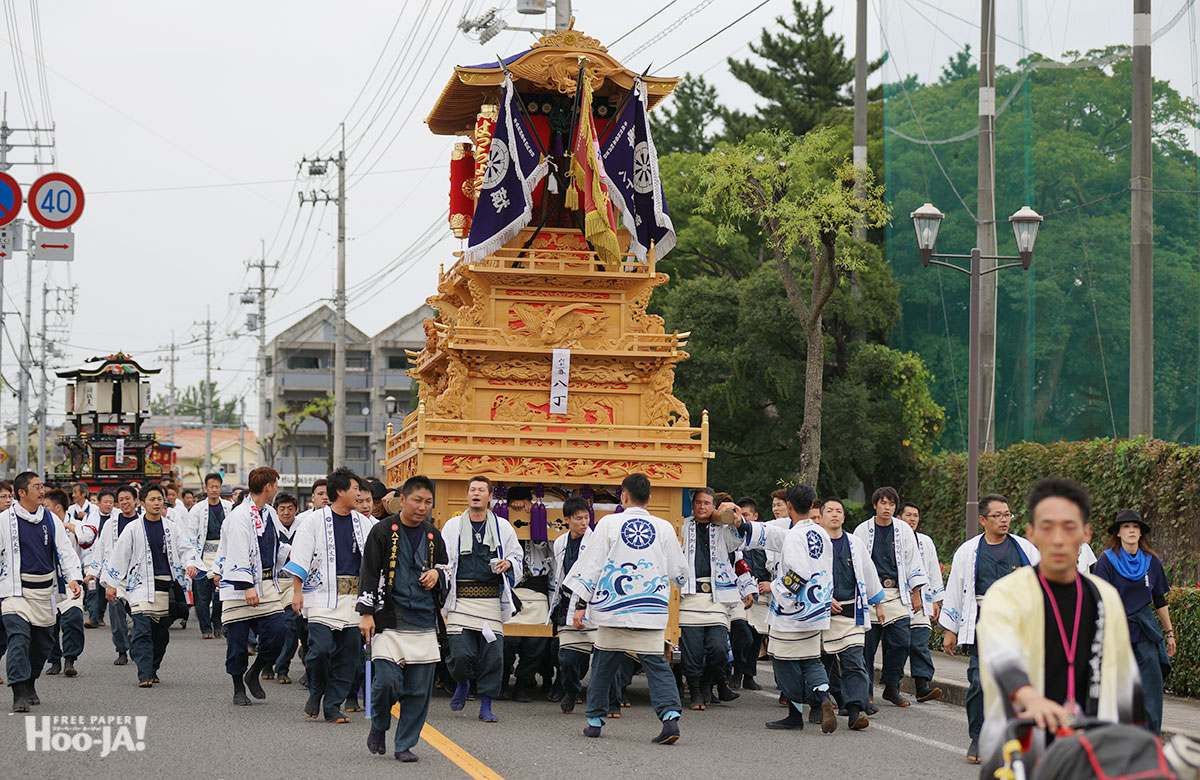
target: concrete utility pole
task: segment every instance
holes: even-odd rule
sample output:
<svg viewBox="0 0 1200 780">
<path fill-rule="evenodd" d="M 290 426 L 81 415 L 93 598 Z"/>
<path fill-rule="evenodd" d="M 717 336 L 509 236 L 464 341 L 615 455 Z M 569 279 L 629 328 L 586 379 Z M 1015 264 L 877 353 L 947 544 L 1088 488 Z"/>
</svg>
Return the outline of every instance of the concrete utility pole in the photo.
<svg viewBox="0 0 1200 780">
<path fill-rule="evenodd" d="M 572 7 L 571 0 L 556 0 L 555 5 L 555 27 L 556 31 L 566 30 L 570 27 L 572 16 Z"/>
<path fill-rule="evenodd" d="M 246 479 L 245 460 L 245 432 L 246 428 L 245 423 L 245 400 L 244 396 L 241 400 L 240 410 L 241 408 L 239 431 L 239 464 L 238 469 L 239 473 L 237 482 L 241 483 Z"/>
<path fill-rule="evenodd" d="M 46 429 L 47 405 L 47 375 L 46 371 L 47 351 L 47 334 L 48 318 L 47 313 L 48 299 L 48 287 L 44 282 L 42 292 L 42 320 L 40 338 L 40 396 L 37 417 L 37 473 L 41 476 L 45 477 Z"/>
<path fill-rule="evenodd" d="M 210 315 L 210 307 L 206 307 L 206 319 L 203 324 L 205 329 L 205 381 L 203 398 L 204 408 L 205 442 L 205 472 L 212 470 L 212 434 L 213 426 L 211 366 L 212 356 L 212 323 Z"/>
<path fill-rule="evenodd" d="M 33 223 L 28 223 L 29 232 L 25 247 L 27 261 L 26 266 L 26 299 L 22 346 L 20 356 L 18 393 L 19 403 L 15 460 L 17 472 L 29 470 L 29 434 L 32 352 L 31 348 L 32 264 L 35 258 L 33 248 Z M 6 116 L 7 96 L 5 92 L 3 112 L 0 116 L 0 171 L 7 172 L 13 165 L 35 165 L 40 167 L 47 164 L 35 157 L 38 151 L 44 149 L 52 150 L 49 165 L 54 166 L 53 128 L 13 128 L 8 126 Z M 35 159 L 31 161 L 10 161 L 7 152 L 17 146 L 34 150 Z M 8 142 L 9 137 L 16 132 L 26 132 L 31 134 L 30 143 L 13 145 Z M 51 132 L 51 143 L 41 142 L 41 133 Z M 13 222 L 14 233 L 21 230 L 22 221 Z M 3 295 L 3 279 L 0 275 L 0 299 Z"/>
<path fill-rule="evenodd" d="M 864 170 L 868 167 L 867 152 L 867 0 L 857 0 L 854 98 L 853 155 L 853 162 L 855 170 Z M 860 222 L 854 227 L 854 237 L 859 240 L 865 240 L 866 236 L 865 226 Z M 861 184 L 856 184 L 857 195 L 861 197 L 863 193 Z"/>
<path fill-rule="evenodd" d="M 1133 30 L 1131 210 L 1130 358 L 1129 436 L 1153 435 L 1154 342 L 1153 337 L 1153 204 L 1151 114 L 1152 98 L 1151 65 L 1151 0 L 1134 0 Z"/>
<path fill-rule="evenodd" d="M 35 256 L 32 225 L 30 226 L 26 251 L 26 286 L 24 323 L 22 345 L 21 364 L 19 374 L 19 411 L 17 445 L 17 473 L 28 471 L 30 466 L 29 451 L 29 439 L 30 405 L 32 354 L 31 343 L 32 315 L 32 269 Z"/>
<path fill-rule="evenodd" d="M 299 194 L 300 204 L 335 201 L 338 208 L 337 260 L 337 276 L 335 296 L 335 339 L 333 457 L 335 468 L 345 464 L 346 414 L 347 403 L 345 385 L 346 353 L 345 237 L 345 224 L 346 210 L 345 183 L 346 161 L 343 123 L 341 127 L 342 145 L 336 157 L 312 160 L 302 159 L 301 165 L 309 164 L 309 175 L 324 175 L 327 169 L 325 164 L 332 163 L 338 167 L 338 192 L 336 198 L 325 191 Z"/>
<path fill-rule="evenodd" d="M 176 353 L 176 347 L 173 330 L 171 336 L 171 343 L 169 347 L 170 354 L 169 361 L 168 412 L 170 436 L 172 443 L 175 443 L 176 413 L 176 406 L 177 402 L 176 397 L 175 370 L 177 360 Z"/>
<path fill-rule="evenodd" d="M 995 189 L 994 170 L 995 144 L 995 0 L 982 0 L 978 108 L 979 122 L 977 197 L 977 245 L 983 258 L 980 298 L 980 402 L 977 416 L 971 416 L 969 423 L 979 428 L 983 451 L 992 451 L 995 445 L 994 430 L 997 297 L 997 277 L 987 272 L 996 264 L 991 258 L 997 254 L 997 245 L 994 202 Z"/>
<path fill-rule="evenodd" d="M 266 453 L 261 447 L 265 446 L 264 437 L 268 434 L 266 340 L 266 300 L 268 292 L 273 292 L 273 288 L 266 287 L 266 273 L 268 269 L 278 268 L 278 263 L 268 265 L 265 260 L 265 245 L 260 239 L 260 259 L 258 263 L 248 263 L 248 268 L 259 270 L 259 285 L 253 292 L 257 305 L 257 316 L 255 324 L 258 332 L 258 437 L 263 458 L 259 463 L 266 463 Z"/>
</svg>

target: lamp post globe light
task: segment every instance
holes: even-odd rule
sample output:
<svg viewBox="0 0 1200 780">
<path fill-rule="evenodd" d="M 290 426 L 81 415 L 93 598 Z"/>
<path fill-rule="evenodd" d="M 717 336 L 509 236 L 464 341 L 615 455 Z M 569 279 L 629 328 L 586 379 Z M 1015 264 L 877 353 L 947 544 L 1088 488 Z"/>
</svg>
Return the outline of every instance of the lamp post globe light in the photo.
<svg viewBox="0 0 1200 780">
<path fill-rule="evenodd" d="M 394 396 L 388 395 L 385 399 L 385 410 L 389 418 L 395 415 L 397 408 L 397 400 Z"/>
<path fill-rule="evenodd" d="M 982 391 L 979 375 L 981 331 L 979 314 L 981 282 L 983 276 L 1006 268 L 1020 267 L 1026 270 L 1030 268 L 1036 239 L 1043 217 L 1028 206 L 1024 206 L 1008 218 L 1014 230 L 1019 256 L 984 256 L 978 247 L 972 249 L 970 254 L 935 254 L 934 250 L 940 225 L 945 215 L 930 203 L 926 203 L 910 214 L 914 224 L 922 264 L 942 266 L 970 276 L 969 327 L 968 425 L 968 476 L 966 514 L 967 539 L 978 534 L 978 464 L 981 429 L 979 415 Z M 985 259 L 1000 261 L 1013 261 L 984 270 L 981 263 Z M 969 259 L 967 268 L 934 258 L 957 259 Z"/>
</svg>

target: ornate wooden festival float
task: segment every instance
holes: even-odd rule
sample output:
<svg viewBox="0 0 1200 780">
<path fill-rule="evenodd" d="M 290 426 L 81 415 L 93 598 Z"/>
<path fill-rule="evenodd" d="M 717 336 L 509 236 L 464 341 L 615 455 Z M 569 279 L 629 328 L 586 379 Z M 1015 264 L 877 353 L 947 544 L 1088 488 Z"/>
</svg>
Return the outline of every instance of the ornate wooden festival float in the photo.
<svg viewBox="0 0 1200 780">
<path fill-rule="evenodd" d="M 645 113 L 674 89 L 678 79 L 647 78 L 622 67 L 597 41 L 572 29 L 544 36 L 528 50 L 499 62 L 456 69 L 425 122 L 435 134 L 467 137 L 452 153 L 450 228 L 468 244 L 439 275 L 436 294 L 427 299 L 438 315 L 425 321 L 426 343 L 420 352 L 410 352 L 410 375 L 419 381 L 419 404 L 396 432 L 389 423 L 385 466 L 389 486 L 418 473 L 436 481 L 434 518 L 438 525 L 465 510 L 468 479 L 482 474 L 498 485 L 497 506 L 505 512 L 504 491 L 518 485 L 530 487 L 536 498 L 532 512 L 507 511 L 521 539 L 551 540 L 565 531 L 560 502 L 570 494 L 590 499 L 596 520 L 615 509 L 619 483 L 628 473 L 644 472 L 654 485 L 650 511 L 679 525 L 684 515 L 685 490 L 706 484 L 709 433 L 706 412 L 698 428 L 673 392 L 675 366 L 684 359 L 687 333 L 667 332 L 663 319 L 646 312 L 653 290 L 669 281 L 655 266 L 655 256 L 674 244 Z M 550 634 L 546 626 L 507 626 L 506 633 Z"/>
<path fill-rule="evenodd" d="M 65 459 L 56 466 L 50 481 L 62 485 L 82 481 L 94 489 L 156 479 L 171 475 L 175 464 L 175 445 L 157 441 L 153 429 L 143 430 L 151 409 L 151 385 L 147 380 L 162 370 L 144 368 L 129 355 L 119 352 L 107 356 L 90 358 L 83 368 L 57 372 L 58 377 L 68 380 L 64 408 L 75 430 L 58 437 Z"/>
</svg>

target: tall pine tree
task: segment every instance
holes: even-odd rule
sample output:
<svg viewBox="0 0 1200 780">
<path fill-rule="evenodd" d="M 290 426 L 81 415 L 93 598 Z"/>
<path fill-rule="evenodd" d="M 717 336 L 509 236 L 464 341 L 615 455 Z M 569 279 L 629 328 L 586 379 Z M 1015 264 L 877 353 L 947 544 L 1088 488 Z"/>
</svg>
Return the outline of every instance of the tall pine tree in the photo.
<svg viewBox="0 0 1200 780">
<path fill-rule="evenodd" d="M 751 51 L 766 63 L 761 67 L 750 60 L 729 60 L 730 71 L 736 78 L 749 86 L 762 100 L 756 115 L 725 109 L 722 114 L 729 140 L 740 140 L 755 132 L 766 129 L 787 130 L 800 137 L 820 124 L 832 109 L 850 105 L 853 101 L 849 86 L 854 78 L 854 59 L 846 57 L 843 37 L 826 32 L 825 23 L 833 9 L 819 0 L 811 11 L 799 0 L 793 0 L 794 21 L 779 16 L 776 21 L 784 30 L 776 35 L 764 29 L 759 43 L 750 45 Z M 882 63 L 882 59 L 868 64 L 868 71 L 873 73 Z"/>
<path fill-rule="evenodd" d="M 715 88 L 702 77 L 686 73 L 671 95 L 671 99 L 650 114 L 650 122 L 656 149 L 659 155 L 681 152 L 707 153 L 712 150 L 714 143 L 713 124 L 719 121 L 720 113 Z"/>
</svg>

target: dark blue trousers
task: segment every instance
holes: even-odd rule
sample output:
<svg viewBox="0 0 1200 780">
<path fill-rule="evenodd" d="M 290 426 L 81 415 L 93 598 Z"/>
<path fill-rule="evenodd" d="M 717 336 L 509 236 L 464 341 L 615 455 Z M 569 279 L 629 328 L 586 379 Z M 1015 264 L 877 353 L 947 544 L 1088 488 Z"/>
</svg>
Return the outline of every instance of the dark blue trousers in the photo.
<svg viewBox="0 0 1200 780">
<path fill-rule="evenodd" d="M 400 711 L 395 734 L 395 752 L 408 751 L 418 743 L 429 709 L 436 663 L 399 665 L 389 660 L 372 660 L 372 681 L 370 693 L 372 709 L 372 727 L 385 732 L 390 728 L 392 705 L 399 703 Z"/>
<path fill-rule="evenodd" d="M 487 642 L 480 631 L 465 628 L 460 634 L 449 634 L 449 656 L 446 663 L 455 682 L 475 681 L 478 695 L 498 698 L 500 694 L 503 668 L 503 641 L 499 638 L 492 642 Z"/>
<path fill-rule="evenodd" d="M 758 651 L 762 644 L 762 638 L 747 620 L 738 620 L 731 621 L 730 638 L 734 655 L 733 670 L 735 674 L 742 674 L 753 678 L 757 672 Z"/>
<path fill-rule="evenodd" d="M 870 679 L 865 662 L 862 646 L 853 646 L 836 655 L 825 657 L 833 660 L 832 666 L 837 670 L 839 681 L 839 689 L 835 696 L 840 706 L 858 705 L 860 709 L 866 709 L 870 688 Z M 826 662 L 826 670 L 832 665 Z M 832 674 L 830 684 L 832 693 Z"/>
<path fill-rule="evenodd" d="M 593 652 L 591 676 L 588 690 L 586 714 L 588 718 L 604 718 L 610 710 L 614 684 L 623 659 L 629 658 L 625 653 L 596 649 Z M 641 663 L 648 682 L 651 701 L 660 720 L 672 713 L 679 715 L 681 708 L 679 693 L 669 663 L 662 654 L 639 654 L 636 659 Z"/>
<path fill-rule="evenodd" d="M 193 598 L 195 610 L 202 634 L 209 634 L 221 631 L 221 605 L 214 580 L 206 577 L 202 577 L 193 581 Z"/>
<path fill-rule="evenodd" d="M 561 647 L 558 654 L 559 664 L 559 678 L 564 690 L 564 701 L 573 703 L 577 700 L 582 689 L 582 682 L 588 671 L 591 661 L 591 654 Z"/>
<path fill-rule="evenodd" d="M 305 659 L 310 696 L 322 696 L 324 700 L 323 708 L 326 716 L 339 711 L 348 696 L 361 655 L 361 634 L 355 625 L 337 631 L 316 621 L 308 621 L 308 649 Z"/>
<path fill-rule="evenodd" d="M 504 637 L 504 668 L 505 678 L 512 671 L 515 663 L 515 680 L 522 685 L 532 685 L 534 681 L 534 676 L 541 668 L 544 655 L 549 645 L 550 639 L 543 637 Z"/>
<path fill-rule="evenodd" d="M 1161 733 L 1164 690 L 1164 684 L 1160 659 L 1160 647 L 1163 640 L 1153 641 L 1147 640 L 1131 643 L 1142 681 L 1142 690 L 1148 730 L 1157 735 Z"/>
<path fill-rule="evenodd" d="M 86 585 L 84 592 L 84 602 L 88 621 L 98 625 L 103 621 L 105 602 L 104 596 L 102 591 L 97 582 L 95 589 L 89 589 Z"/>
<path fill-rule="evenodd" d="M 153 618 L 144 614 L 133 614 L 133 630 L 130 645 L 130 655 L 137 667 L 139 682 L 144 682 L 156 677 L 170 640 L 169 629 L 169 617 Z"/>
<path fill-rule="evenodd" d="M 258 634 L 258 652 L 263 659 L 274 659 L 278 657 L 285 632 L 285 624 L 282 611 L 265 616 L 246 620 L 240 620 L 224 624 L 224 631 L 227 642 L 226 673 L 232 675 L 244 675 L 248 668 L 248 642 L 251 629 Z"/>
<path fill-rule="evenodd" d="M 57 615 L 54 633 L 54 643 L 48 660 L 52 664 L 59 661 L 63 658 L 73 661 L 82 655 L 84 647 L 84 618 L 82 609 L 72 608 L 65 613 L 61 613 Z"/>
<path fill-rule="evenodd" d="M 800 709 L 804 703 L 810 701 L 815 691 L 828 691 L 828 679 L 824 664 L 818 658 L 799 660 L 783 660 L 774 658 L 773 665 L 776 681 L 784 697 Z"/>
<path fill-rule="evenodd" d="M 128 653 L 130 649 L 130 631 L 128 622 L 129 614 L 129 605 L 119 598 L 108 604 L 108 620 L 114 648 L 118 653 Z"/>
<path fill-rule="evenodd" d="M 53 647 L 53 627 L 44 627 L 32 626 L 24 619 L 16 615 L 8 614 L 2 616 L 7 637 L 6 680 L 8 685 L 35 680 L 39 677 Z"/>
<path fill-rule="evenodd" d="M 714 680 L 723 679 L 727 660 L 727 649 L 729 638 L 729 632 L 722 624 L 713 626 L 681 626 L 680 644 L 683 673 L 686 677 L 699 677 L 707 672 Z"/>
<path fill-rule="evenodd" d="M 910 627 L 910 639 L 909 662 L 910 674 L 915 679 L 931 680 L 935 674 L 929 643 L 931 632 L 931 627 L 927 626 Z"/>
<path fill-rule="evenodd" d="M 866 633 L 864 651 L 866 664 L 873 681 L 874 664 L 877 650 L 882 641 L 883 649 L 883 667 L 882 678 L 884 685 L 898 686 L 903 676 L 904 666 L 910 652 L 910 620 L 906 617 L 895 621 L 885 627 L 874 623 Z"/>
<path fill-rule="evenodd" d="M 284 630 L 282 644 L 274 666 L 277 675 L 289 674 L 290 664 L 297 651 L 298 642 L 303 628 L 301 618 L 294 611 L 291 606 L 287 605 L 284 611 Z"/>
<path fill-rule="evenodd" d="M 968 720 L 969 736 L 971 740 L 978 740 L 984 723 L 984 704 L 980 678 L 979 658 L 976 646 L 968 646 L 969 660 L 967 673 L 969 686 L 965 701 Z"/>
</svg>

